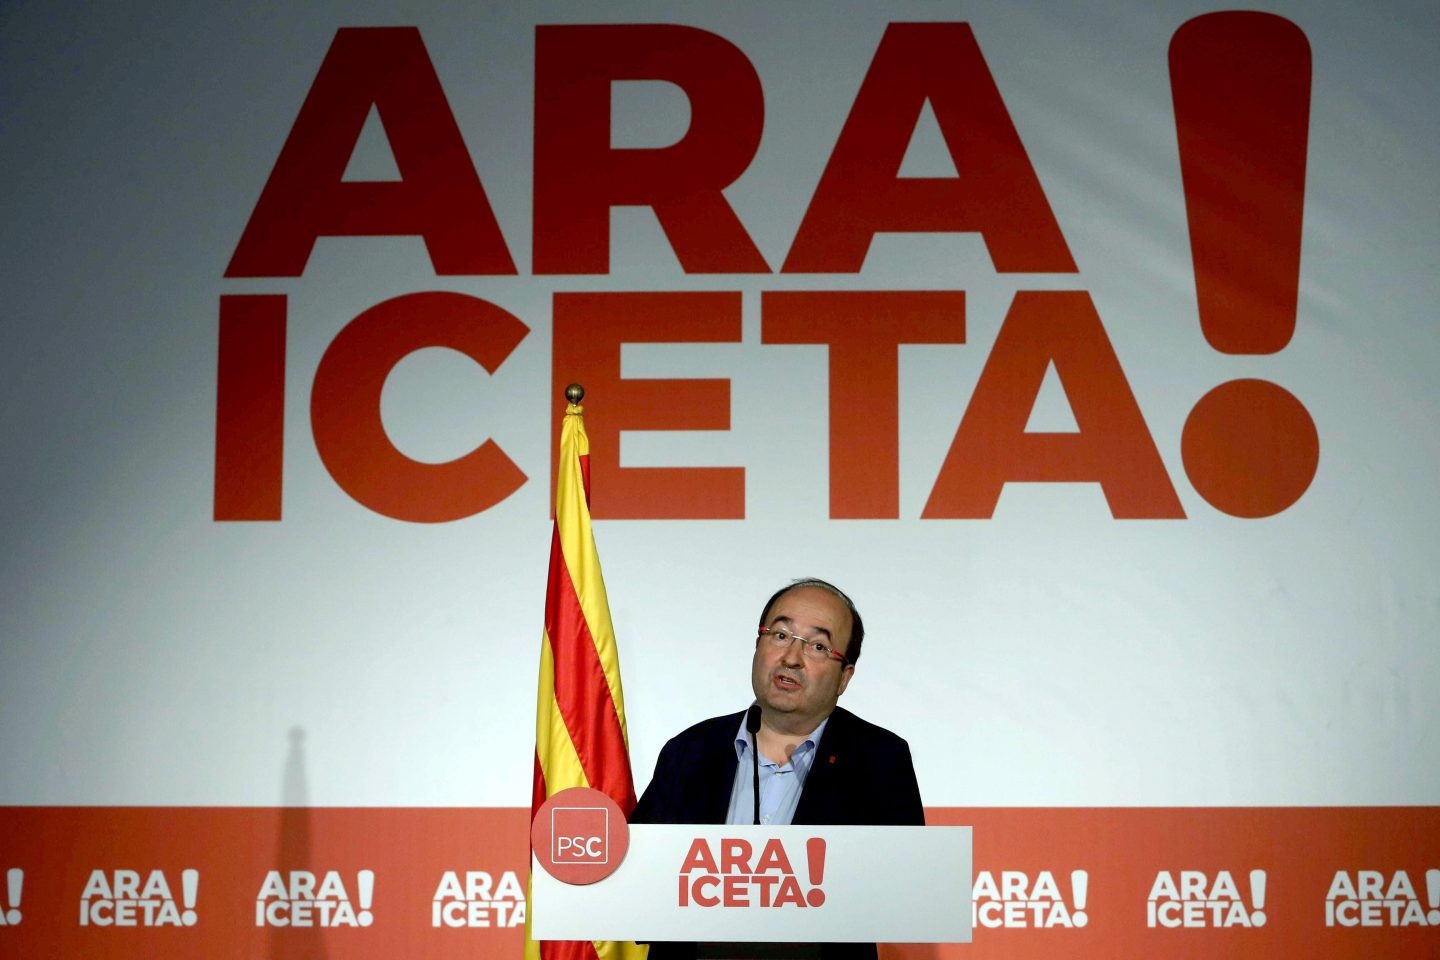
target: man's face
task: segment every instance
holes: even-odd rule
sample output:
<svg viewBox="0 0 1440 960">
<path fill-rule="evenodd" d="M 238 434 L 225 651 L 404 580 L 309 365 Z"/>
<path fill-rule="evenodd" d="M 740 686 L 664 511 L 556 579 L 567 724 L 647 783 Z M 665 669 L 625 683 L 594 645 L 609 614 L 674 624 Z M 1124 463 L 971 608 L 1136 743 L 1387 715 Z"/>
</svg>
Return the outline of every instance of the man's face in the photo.
<svg viewBox="0 0 1440 960">
<path fill-rule="evenodd" d="M 853 674 L 853 666 L 831 659 L 816 661 L 803 656 L 799 641 L 780 649 L 762 637 L 757 642 L 752 665 L 752 687 L 768 726 L 793 733 L 808 733 L 831 713 Z M 764 626 L 784 630 L 802 638 L 823 640 L 840 653 L 847 652 L 853 621 L 845 603 L 831 592 L 817 587 L 798 587 L 783 594 L 773 605 Z"/>
</svg>

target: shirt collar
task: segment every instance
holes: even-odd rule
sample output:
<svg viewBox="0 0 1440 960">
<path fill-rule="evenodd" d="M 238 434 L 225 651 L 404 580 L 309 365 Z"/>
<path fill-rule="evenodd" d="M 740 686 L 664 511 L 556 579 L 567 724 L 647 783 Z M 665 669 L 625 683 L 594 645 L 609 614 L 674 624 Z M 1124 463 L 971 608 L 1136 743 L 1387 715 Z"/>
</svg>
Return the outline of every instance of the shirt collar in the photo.
<svg viewBox="0 0 1440 960">
<path fill-rule="evenodd" d="M 828 715 L 796 748 L 791 759 L 792 766 L 797 757 L 812 753 L 817 749 L 829 719 Z M 751 737 L 745 725 L 745 718 L 743 714 L 735 739 L 735 748 L 737 761 L 744 761 L 751 746 Z M 779 767 L 761 755 L 761 765 L 768 764 Z"/>
</svg>

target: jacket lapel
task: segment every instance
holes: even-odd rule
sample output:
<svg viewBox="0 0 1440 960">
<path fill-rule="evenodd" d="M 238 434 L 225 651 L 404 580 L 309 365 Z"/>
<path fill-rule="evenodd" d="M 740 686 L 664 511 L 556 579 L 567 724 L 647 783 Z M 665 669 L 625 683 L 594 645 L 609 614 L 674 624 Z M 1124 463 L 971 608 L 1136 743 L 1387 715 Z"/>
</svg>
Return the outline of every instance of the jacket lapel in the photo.
<svg viewBox="0 0 1440 960">
<path fill-rule="evenodd" d="M 850 714 L 843 708 L 837 707 L 831 714 L 817 749 L 815 759 L 804 785 L 792 822 L 798 824 L 829 824 L 846 822 L 842 808 L 845 802 L 845 788 L 847 750 L 849 743 Z"/>
<path fill-rule="evenodd" d="M 704 745 L 705 756 L 695 765 L 696 778 L 695 791 L 703 823 L 722 824 L 726 822 L 735 777 L 740 775 L 735 753 L 735 736 L 743 717 L 743 713 L 728 717 L 716 728 L 715 736 Z"/>
</svg>

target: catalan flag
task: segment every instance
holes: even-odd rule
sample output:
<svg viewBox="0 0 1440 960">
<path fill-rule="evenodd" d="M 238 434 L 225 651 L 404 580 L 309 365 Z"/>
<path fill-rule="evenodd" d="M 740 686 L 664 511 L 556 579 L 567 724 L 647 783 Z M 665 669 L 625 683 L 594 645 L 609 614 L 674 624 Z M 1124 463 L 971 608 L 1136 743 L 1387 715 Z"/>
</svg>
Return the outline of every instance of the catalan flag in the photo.
<svg viewBox="0 0 1440 960">
<path fill-rule="evenodd" d="M 616 642 L 589 513 L 589 446 L 583 422 L 582 391 L 572 386 L 561 434 L 555 510 L 539 677 L 532 815 L 550 795 L 571 787 L 586 786 L 606 792 L 628 816 L 636 802 L 628 752 L 628 740 Z M 534 941 L 526 937 L 526 959 L 536 960 L 643 960 L 648 948 L 627 942 Z"/>
</svg>

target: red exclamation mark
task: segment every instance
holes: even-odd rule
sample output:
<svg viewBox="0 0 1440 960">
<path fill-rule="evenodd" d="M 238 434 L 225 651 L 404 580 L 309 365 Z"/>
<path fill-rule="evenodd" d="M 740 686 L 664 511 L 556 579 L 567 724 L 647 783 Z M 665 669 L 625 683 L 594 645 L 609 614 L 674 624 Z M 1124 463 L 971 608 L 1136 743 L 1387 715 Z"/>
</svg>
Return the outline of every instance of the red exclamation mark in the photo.
<svg viewBox="0 0 1440 960">
<path fill-rule="evenodd" d="M 10 868 L 7 872 L 7 886 L 9 909 L 4 916 L 7 924 L 12 926 L 20 923 L 22 919 L 20 908 L 24 876 L 23 870 L 19 868 Z"/>
<path fill-rule="evenodd" d="M 181 876 L 182 884 L 182 901 L 185 908 L 182 914 L 182 920 L 185 926 L 194 926 L 198 920 L 198 915 L 195 909 L 197 899 L 199 876 L 199 871 L 195 869 L 184 869 Z"/>
<path fill-rule="evenodd" d="M 359 902 L 361 909 L 357 917 L 360 926 L 369 927 L 373 922 L 373 915 L 370 909 L 373 901 L 374 877 L 374 872 L 370 870 L 360 870 L 357 875 Z"/>
<path fill-rule="evenodd" d="M 1084 870 L 1072 870 L 1071 875 L 1072 901 L 1073 907 L 1072 919 L 1076 927 L 1085 927 L 1088 923 L 1088 916 L 1086 909 L 1088 894 L 1088 872 Z"/>
<path fill-rule="evenodd" d="M 1267 875 L 1265 871 L 1260 869 L 1250 870 L 1250 884 L 1252 905 L 1251 922 L 1257 927 L 1265 925 L 1267 918 L 1263 909 L 1265 904 Z"/>
<path fill-rule="evenodd" d="M 1431 926 L 1440 926 L 1440 869 L 1428 869 L 1426 873 L 1426 882 L 1429 910 L 1427 920 Z"/>
<path fill-rule="evenodd" d="M 1202 332 L 1212 347 L 1226 354 L 1264 355 L 1278 352 L 1290 342 L 1296 323 L 1311 76 L 1310 48 L 1304 33 L 1289 20 L 1267 13 L 1231 11 L 1200 16 L 1182 25 L 1171 40 L 1169 59 L 1180 160 Z M 1215 508 L 1236 517 L 1273 516 L 1296 502 L 1313 480 L 1319 459 L 1319 436 L 1305 406 L 1284 388 L 1265 380 L 1241 378 L 1212 388 L 1192 409 L 1182 432 L 1182 458 L 1195 490 Z"/>
<path fill-rule="evenodd" d="M 811 838 L 806 841 L 807 862 L 809 880 L 812 885 L 806 896 L 807 903 L 813 907 L 818 907 L 824 904 L 826 897 L 824 891 L 820 888 L 823 883 L 825 866 L 826 842 L 824 838 Z"/>
</svg>

